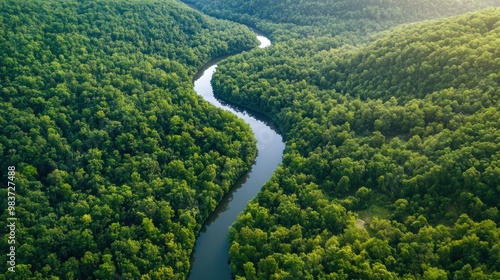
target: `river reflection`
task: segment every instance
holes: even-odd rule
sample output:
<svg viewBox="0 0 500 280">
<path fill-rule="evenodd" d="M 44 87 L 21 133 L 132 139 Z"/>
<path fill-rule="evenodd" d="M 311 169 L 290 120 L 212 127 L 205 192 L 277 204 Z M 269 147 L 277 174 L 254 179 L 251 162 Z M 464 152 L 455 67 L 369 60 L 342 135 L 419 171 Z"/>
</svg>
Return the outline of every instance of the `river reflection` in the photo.
<svg viewBox="0 0 500 280">
<path fill-rule="evenodd" d="M 192 260 L 192 265 L 189 277 L 190 280 L 232 280 L 231 270 L 228 262 L 228 252 L 229 248 L 228 239 L 229 227 L 236 219 L 238 214 L 242 212 L 248 203 L 260 190 L 263 184 L 270 179 L 274 171 L 282 159 L 283 151 L 285 146 L 273 123 L 261 115 L 249 112 L 242 108 L 228 104 L 215 98 L 210 82 L 220 59 L 209 62 L 195 77 L 194 88 L 196 92 L 209 102 L 220 108 L 230 111 L 249 123 L 257 140 L 258 154 L 254 163 L 248 172 L 242 176 L 218 206 L 214 212 L 206 221 L 197 239 Z M 257 33 L 257 38 L 261 43 L 259 47 L 263 48 L 271 45 L 270 39 Z"/>
</svg>

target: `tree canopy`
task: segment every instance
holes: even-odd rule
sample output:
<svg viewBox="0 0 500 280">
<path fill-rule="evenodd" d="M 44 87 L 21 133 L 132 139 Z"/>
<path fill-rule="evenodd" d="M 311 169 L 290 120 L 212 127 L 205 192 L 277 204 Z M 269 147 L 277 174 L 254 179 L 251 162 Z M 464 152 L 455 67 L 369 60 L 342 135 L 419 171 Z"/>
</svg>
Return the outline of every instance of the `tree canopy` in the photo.
<svg viewBox="0 0 500 280">
<path fill-rule="evenodd" d="M 182 279 L 188 274 L 190 253 L 202 224 L 229 188 L 251 164 L 256 154 L 256 144 L 248 125 L 235 117 L 206 103 L 192 89 L 192 79 L 198 68 L 212 58 L 248 49 L 258 45 L 255 36 L 246 27 L 225 21 L 207 17 L 176 1 L 165 0 L 63 1 L 6 0 L 0 2 L 0 167 L 3 182 L 7 182 L 7 167 L 14 166 L 16 170 L 17 264 L 15 273 L 0 273 L 0 279 Z M 7 212 L 3 212 L 0 224 L 4 236 Z M 8 248 L 7 239 L 1 238 L 1 248 Z M 1 197 L 7 197 L 7 187 L 0 189 Z M 0 260 L 5 266 L 7 254 L 2 254 Z M 7 200 L 2 199 L 1 208 L 7 209 Z"/>
<path fill-rule="evenodd" d="M 500 9 L 488 9 L 447 18 L 408 24 L 375 34 L 393 24 L 445 15 L 440 12 L 451 5 L 450 14 L 461 13 L 463 6 L 455 7 L 456 1 L 435 2 L 412 17 L 408 1 L 398 1 L 401 11 L 386 15 L 388 25 L 371 28 L 360 14 L 367 13 L 368 1 L 349 1 L 350 5 L 359 4 L 351 25 L 338 34 L 328 34 L 328 18 L 333 22 L 350 17 L 351 6 L 335 10 L 338 16 L 319 18 L 317 22 L 305 22 L 309 18 L 302 15 L 311 11 L 311 15 L 330 13 L 326 2 L 341 5 L 344 1 L 274 1 L 255 10 L 258 0 L 234 6 L 217 1 L 200 1 L 201 6 L 208 2 L 223 6 L 216 15 L 252 20 L 275 38 L 273 46 L 235 56 L 220 64 L 212 82 L 217 95 L 229 101 L 265 113 L 277 122 L 283 132 L 287 144 L 282 165 L 232 227 L 230 233 L 230 262 L 237 279 L 493 279 L 500 278 L 498 247 L 499 239 L 500 155 L 499 104 L 500 88 Z M 312 31 L 298 36 L 305 25 Z M 430 1 L 411 1 L 415 6 Z M 324 9 L 306 9 L 316 4 Z M 382 4 L 392 1 L 373 1 Z M 359 38 L 366 33 L 370 38 Z M 495 5 L 499 2 L 480 3 Z"/>
<path fill-rule="evenodd" d="M 456 15 L 471 11 L 500 5 L 499 0 L 479 0 L 475 1 L 451 0 L 434 1 L 430 0 L 283 0 L 274 1 L 258 0 L 247 1 L 243 0 L 237 0 L 229 2 L 220 0 L 185 0 L 185 2 L 197 5 L 206 13 L 223 18 L 227 18 L 253 26 L 263 31 L 279 41 L 294 38 L 315 37 L 323 35 L 334 36 L 337 40 L 356 41 L 362 40 L 373 32 L 384 30 L 400 24 Z"/>
</svg>

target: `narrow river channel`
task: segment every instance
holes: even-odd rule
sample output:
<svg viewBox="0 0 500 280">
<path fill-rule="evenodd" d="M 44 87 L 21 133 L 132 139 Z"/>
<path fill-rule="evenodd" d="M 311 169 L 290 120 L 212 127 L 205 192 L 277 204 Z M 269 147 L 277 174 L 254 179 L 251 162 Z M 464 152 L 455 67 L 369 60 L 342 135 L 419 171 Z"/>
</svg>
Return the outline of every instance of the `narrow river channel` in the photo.
<svg viewBox="0 0 500 280">
<path fill-rule="evenodd" d="M 283 151 L 285 146 L 281 136 L 276 132 L 276 128 L 265 117 L 238 107 L 223 102 L 214 97 L 213 90 L 210 82 L 218 64 L 221 58 L 210 62 L 202 68 L 194 78 L 194 90 L 207 101 L 220 108 L 230 111 L 245 121 L 250 125 L 257 140 L 258 152 L 257 158 L 251 168 L 235 185 L 218 206 L 214 213 L 207 219 L 196 242 L 191 262 L 190 280 L 232 280 L 231 270 L 228 262 L 228 251 L 229 247 L 228 240 L 229 227 L 243 210 L 248 203 L 260 190 L 263 184 L 270 179 L 274 171 L 282 159 Z M 270 40 L 260 34 L 256 34 L 260 44 L 259 48 L 265 48 L 271 44 Z"/>
</svg>

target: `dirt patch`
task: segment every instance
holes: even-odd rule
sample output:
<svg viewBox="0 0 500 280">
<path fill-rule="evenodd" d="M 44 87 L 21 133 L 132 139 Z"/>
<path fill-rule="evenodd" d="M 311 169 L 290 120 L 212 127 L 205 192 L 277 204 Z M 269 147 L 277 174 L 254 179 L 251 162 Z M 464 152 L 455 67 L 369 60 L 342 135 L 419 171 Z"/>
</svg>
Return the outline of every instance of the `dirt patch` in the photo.
<svg viewBox="0 0 500 280">
<path fill-rule="evenodd" d="M 365 229 L 365 221 L 360 219 L 357 219 L 356 222 L 356 226 L 360 229 Z"/>
</svg>

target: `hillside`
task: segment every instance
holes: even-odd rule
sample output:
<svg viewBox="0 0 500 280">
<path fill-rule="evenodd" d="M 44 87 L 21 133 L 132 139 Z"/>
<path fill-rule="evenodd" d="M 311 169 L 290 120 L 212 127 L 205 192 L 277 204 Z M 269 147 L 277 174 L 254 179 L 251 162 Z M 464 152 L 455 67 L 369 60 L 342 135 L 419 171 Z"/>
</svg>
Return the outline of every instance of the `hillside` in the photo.
<svg viewBox="0 0 500 280">
<path fill-rule="evenodd" d="M 324 36 L 313 40 L 279 41 L 271 48 L 244 54 L 230 59 L 219 66 L 213 84 L 218 94 L 225 99 L 268 114 L 280 125 L 287 142 L 282 166 L 232 227 L 230 255 L 232 267 L 239 279 L 493 279 L 500 278 L 499 247 L 500 144 L 499 108 L 500 84 L 500 8 L 485 10 L 449 18 L 410 24 L 377 35 L 377 40 L 355 48 L 345 45 L 334 48 L 320 46 Z M 367 223 L 361 227 L 358 218 Z"/>
<path fill-rule="evenodd" d="M 385 30 L 399 24 L 455 15 L 466 12 L 500 5 L 500 0 L 479 0 L 475 1 L 453 0 L 434 1 L 430 0 L 312 0 L 305 1 L 301 0 L 288 0 L 272 1 L 258 0 L 252 1 L 238 0 L 234 1 L 208 0 L 186 0 L 185 2 L 193 4 L 201 8 L 206 13 L 222 18 L 227 18 L 253 26 L 265 32 L 275 39 L 313 37 L 324 35 L 334 36 L 339 40 L 355 41 L 364 40 L 366 36 L 376 31 Z"/>
<path fill-rule="evenodd" d="M 0 224 L 2 236 L 8 237 L 7 217 L 16 217 L 16 273 L 0 273 L 0 279 L 184 279 L 189 269 L 189 260 L 196 236 L 205 220 L 238 177 L 250 166 L 256 154 L 255 141 L 248 125 L 233 116 L 206 103 L 192 90 L 192 78 L 199 67 L 212 58 L 252 48 L 258 43 L 247 27 L 205 16 L 176 1 L 164 0 L 102 1 L 5 0 L 0 2 L 0 171 L 4 187 L 0 191 L 2 198 L 1 208 L 6 209 L 15 201 L 15 207 L 1 215 Z M 15 184 L 15 196 L 7 193 L 7 181 Z M 11 248 L 7 238 L 1 238 L 1 248 Z M 5 266 L 7 257 L 3 252 L 0 260 Z"/>
</svg>

